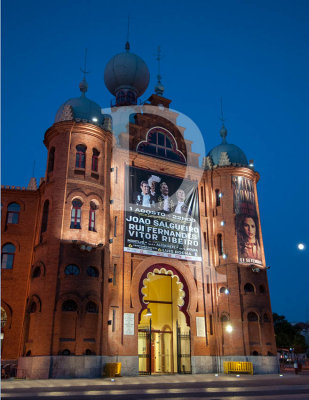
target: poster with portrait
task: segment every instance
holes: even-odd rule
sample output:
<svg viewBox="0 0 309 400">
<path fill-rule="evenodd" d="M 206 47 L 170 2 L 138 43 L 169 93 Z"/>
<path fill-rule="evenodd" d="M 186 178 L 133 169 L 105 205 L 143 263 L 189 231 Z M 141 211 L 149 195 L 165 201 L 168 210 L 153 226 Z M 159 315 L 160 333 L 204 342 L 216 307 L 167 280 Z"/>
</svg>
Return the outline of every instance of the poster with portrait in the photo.
<svg viewBox="0 0 309 400">
<path fill-rule="evenodd" d="M 232 176 L 233 197 L 234 203 L 234 211 L 236 215 L 235 219 L 237 236 L 238 254 L 238 262 L 242 264 L 251 264 L 262 265 L 261 243 L 260 239 L 259 222 L 257 212 L 254 185 L 253 181 L 247 178 L 240 176 Z"/>
<path fill-rule="evenodd" d="M 125 234 L 124 251 L 134 253 L 197 261 L 202 261 L 200 237 L 199 212 L 197 182 L 182 179 L 156 172 L 133 167 L 127 167 L 126 174 L 126 187 Z"/>
</svg>

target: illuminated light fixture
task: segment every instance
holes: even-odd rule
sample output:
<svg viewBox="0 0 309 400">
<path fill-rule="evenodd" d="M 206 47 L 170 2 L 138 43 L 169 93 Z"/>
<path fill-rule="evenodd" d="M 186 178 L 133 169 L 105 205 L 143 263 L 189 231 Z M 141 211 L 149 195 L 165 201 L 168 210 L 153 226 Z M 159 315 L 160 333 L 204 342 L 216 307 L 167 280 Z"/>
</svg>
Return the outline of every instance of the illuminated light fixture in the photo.
<svg viewBox="0 0 309 400">
<path fill-rule="evenodd" d="M 240 377 L 239 373 L 238 375 L 237 373 L 236 377 Z"/>
<path fill-rule="evenodd" d="M 80 249 L 84 251 L 85 249 L 86 251 L 86 246 L 84 245 L 82 245 L 81 244 Z"/>
<path fill-rule="evenodd" d="M 230 293 L 229 289 L 226 288 L 224 292 L 226 295 L 230 294 Z"/>
<path fill-rule="evenodd" d="M 223 259 L 227 259 L 227 254 L 223 253 L 223 256 L 222 254 Z"/>
<path fill-rule="evenodd" d="M 221 191 L 218 195 L 219 198 L 222 198 L 223 194 Z"/>
<path fill-rule="evenodd" d="M 302 250 L 301 251 L 305 249 L 305 245 L 303 243 L 299 243 L 297 246 L 298 250 Z"/>
<path fill-rule="evenodd" d="M 229 333 L 231 333 L 233 330 L 233 328 L 229 323 L 226 327 L 226 331 Z"/>
<path fill-rule="evenodd" d="M 249 160 L 249 167 L 252 167 L 250 168 L 254 167 L 254 160 Z"/>
<path fill-rule="evenodd" d="M 221 226 L 224 226 L 225 225 L 225 221 L 222 220 L 220 223 Z"/>
<path fill-rule="evenodd" d="M 92 249 L 92 246 L 86 246 L 86 249 L 89 253 Z"/>
<path fill-rule="evenodd" d="M 98 119 L 95 117 L 93 117 L 92 120 L 94 122 L 98 122 Z"/>
<path fill-rule="evenodd" d="M 283 374 L 278 375 L 281 377 L 283 377 Z"/>
<path fill-rule="evenodd" d="M 216 377 L 218 377 L 218 374 L 215 374 Z"/>
<path fill-rule="evenodd" d="M 148 316 L 151 317 L 152 315 L 150 308 L 147 308 L 147 311 L 145 315 L 148 317 Z"/>
</svg>

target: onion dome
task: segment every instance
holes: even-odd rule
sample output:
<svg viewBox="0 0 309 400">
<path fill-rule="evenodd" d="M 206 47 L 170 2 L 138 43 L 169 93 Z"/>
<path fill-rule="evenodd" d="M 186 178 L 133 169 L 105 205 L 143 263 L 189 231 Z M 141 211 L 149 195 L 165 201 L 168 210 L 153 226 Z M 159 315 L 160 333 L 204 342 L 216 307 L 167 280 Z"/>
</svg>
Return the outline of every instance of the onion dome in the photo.
<svg viewBox="0 0 309 400">
<path fill-rule="evenodd" d="M 88 88 L 88 85 L 84 77 L 79 86 L 81 92 L 81 96 L 76 98 L 72 98 L 66 101 L 58 110 L 55 118 L 55 122 L 68 121 L 85 122 L 94 124 L 102 126 L 104 122 L 104 117 L 101 112 L 101 108 L 98 104 L 91 100 L 87 98 L 85 94 Z"/>
<path fill-rule="evenodd" d="M 111 58 L 107 64 L 104 73 L 104 80 L 107 88 L 116 98 L 116 106 L 124 105 L 137 104 L 137 98 L 141 96 L 148 87 L 150 76 L 148 68 L 145 62 L 138 56 L 130 52 L 130 46 L 127 41 L 125 48 L 126 51 L 118 54 Z"/>
<path fill-rule="evenodd" d="M 237 146 L 233 144 L 226 143 L 227 130 L 223 124 L 220 133 L 222 139 L 222 143 L 211 150 L 208 154 L 206 158 L 206 168 L 211 168 L 214 166 L 227 166 L 231 165 L 244 166 L 248 166 L 247 158 L 244 152 Z"/>
</svg>

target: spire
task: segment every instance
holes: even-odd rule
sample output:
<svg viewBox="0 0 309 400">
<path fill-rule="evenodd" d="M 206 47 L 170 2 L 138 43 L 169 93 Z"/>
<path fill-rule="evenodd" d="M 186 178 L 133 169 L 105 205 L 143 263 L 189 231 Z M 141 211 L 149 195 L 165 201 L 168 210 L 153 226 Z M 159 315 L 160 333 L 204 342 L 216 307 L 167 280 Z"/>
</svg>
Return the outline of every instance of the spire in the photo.
<svg viewBox="0 0 309 400">
<path fill-rule="evenodd" d="M 225 119 L 224 118 L 223 113 L 222 96 L 220 100 L 221 106 L 221 117 L 219 118 L 222 122 L 222 126 L 220 130 L 220 135 L 222 138 L 222 142 L 223 144 L 227 143 L 226 140 L 227 133 L 227 129 L 225 127 L 224 123 Z"/>
<path fill-rule="evenodd" d="M 80 68 L 81 72 L 83 72 L 83 78 L 79 85 L 80 90 L 84 96 L 88 89 L 88 85 L 86 81 L 86 74 L 90 72 L 86 70 L 87 54 L 87 47 L 85 50 L 84 67 L 84 69 Z"/>
<path fill-rule="evenodd" d="M 130 28 L 130 16 L 128 13 L 128 23 L 127 34 L 127 38 L 125 46 L 125 50 L 128 51 L 130 50 L 129 36 Z"/>
<path fill-rule="evenodd" d="M 160 46 L 158 46 L 157 51 L 156 59 L 158 63 L 158 69 L 157 80 L 157 84 L 155 87 L 155 93 L 160 96 L 162 96 L 164 92 L 164 87 L 161 83 L 162 75 L 161 77 L 160 70 L 161 52 Z"/>
</svg>

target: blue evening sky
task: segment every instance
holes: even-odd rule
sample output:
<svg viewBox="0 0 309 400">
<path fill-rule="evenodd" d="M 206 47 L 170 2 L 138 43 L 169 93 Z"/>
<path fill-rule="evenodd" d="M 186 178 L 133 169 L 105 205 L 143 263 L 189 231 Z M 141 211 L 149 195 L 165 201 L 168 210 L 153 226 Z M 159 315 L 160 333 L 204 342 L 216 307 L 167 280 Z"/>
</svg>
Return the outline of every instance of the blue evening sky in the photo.
<svg viewBox="0 0 309 400">
<path fill-rule="evenodd" d="M 32 175 L 34 160 L 37 179 L 45 175 L 46 150 L 42 142 L 46 129 L 52 125 L 58 107 L 69 98 L 79 96 L 80 68 L 84 62 L 84 49 L 88 48 L 88 96 L 104 107 L 109 107 L 112 97 L 104 86 L 103 75 L 106 63 L 115 54 L 123 50 L 127 34 L 127 18 L 129 12 L 131 21 L 130 34 L 131 49 L 145 60 L 151 72 L 150 86 L 141 99 L 146 100 L 152 92 L 156 81 L 157 67 L 155 57 L 157 46 L 161 46 L 164 55 L 161 68 L 166 97 L 172 99 L 172 108 L 190 117 L 203 133 L 207 152 L 220 142 L 220 97 L 222 96 L 229 142 L 239 145 L 254 163 L 261 176 L 258 189 L 262 228 L 267 263 L 271 268 L 268 274 L 273 311 L 285 315 L 290 321 L 309 320 L 308 282 L 309 268 L 308 200 L 309 196 L 308 165 L 309 53 L 309 2 L 305 0 L 199 0 L 116 1 L 90 0 L 55 0 L 51 1 L 27 0 L 2 0 L 2 185 L 26 186 Z M 307 244 L 307 249 L 301 253 L 296 246 L 301 241 Z"/>
</svg>

